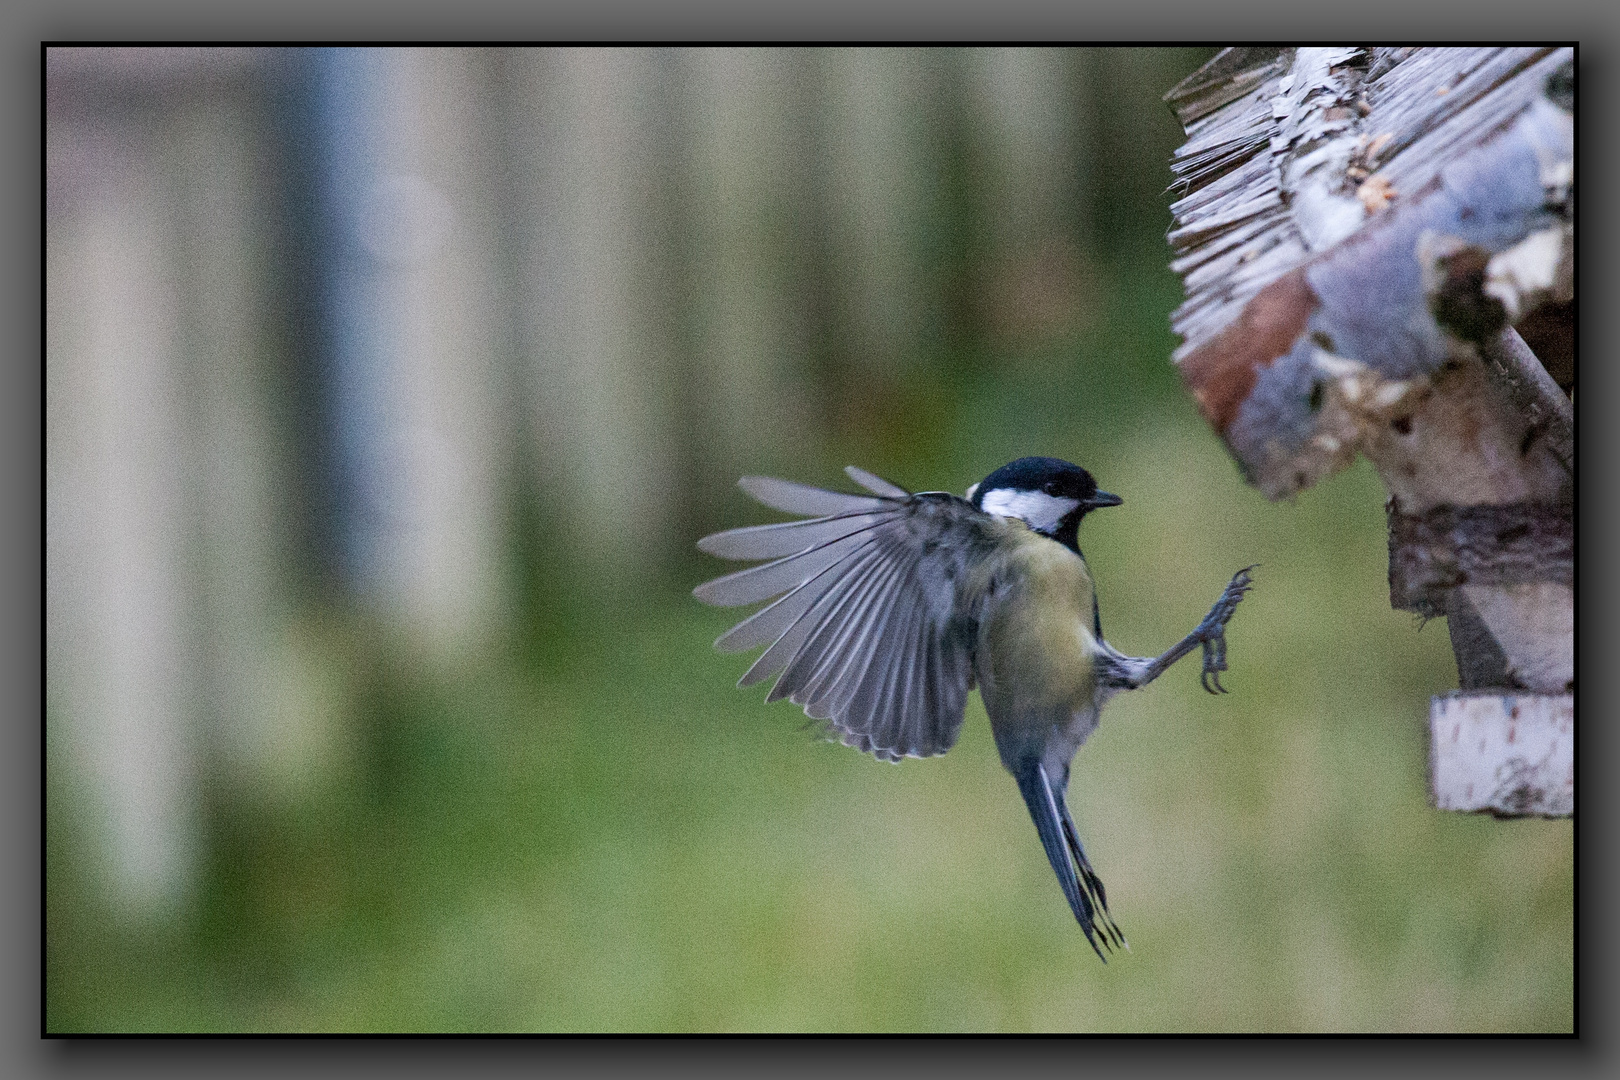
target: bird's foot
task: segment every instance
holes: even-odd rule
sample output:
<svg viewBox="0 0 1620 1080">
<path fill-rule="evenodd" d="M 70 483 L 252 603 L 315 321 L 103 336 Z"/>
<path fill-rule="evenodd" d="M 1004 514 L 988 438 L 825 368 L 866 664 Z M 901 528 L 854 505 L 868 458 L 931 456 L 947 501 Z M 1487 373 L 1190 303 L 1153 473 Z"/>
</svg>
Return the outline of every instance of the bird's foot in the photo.
<svg viewBox="0 0 1620 1080">
<path fill-rule="evenodd" d="M 1227 669 L 1224 629 L 1243 597 L 1252 587 L 1251 571 L 1259 564 L 1254 564 L 1239 571 L 1235 574 L 1221 596 L 1195 632 L 1202 645 L 1203 666 L 1200 678 L 1204 689 L 1211 693 L 1227 693 L 1219 679 L 1219 673 Z"/>
</svg>

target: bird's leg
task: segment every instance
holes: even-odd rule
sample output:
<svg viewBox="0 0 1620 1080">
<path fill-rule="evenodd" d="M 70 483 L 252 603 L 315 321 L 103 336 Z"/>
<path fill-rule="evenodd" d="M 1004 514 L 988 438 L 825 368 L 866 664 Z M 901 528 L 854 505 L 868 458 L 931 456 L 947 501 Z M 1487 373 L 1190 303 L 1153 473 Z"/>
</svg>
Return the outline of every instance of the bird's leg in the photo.
<svg viewBox="0 0 1620 1080">
<path fill-rule="evenodd" d="M 1156 658 L 1122 658 L 1118 679 L 1121 686 L 1128 689 L 1136 689 L 1146 685 L 1195 648 L 1201 646 L 1203 651 L 1202 685 L 1209 693 L 1226 692 L 1219 682 L 1219 673 L 1227 669 L 1224 629 L 1245 593 L 1252 587 L 1251 571 L 1257 567 L 1252 565 L 1237 572 L 1210 611 L 1195 629 L 1179 642 Z"/>
</svg>

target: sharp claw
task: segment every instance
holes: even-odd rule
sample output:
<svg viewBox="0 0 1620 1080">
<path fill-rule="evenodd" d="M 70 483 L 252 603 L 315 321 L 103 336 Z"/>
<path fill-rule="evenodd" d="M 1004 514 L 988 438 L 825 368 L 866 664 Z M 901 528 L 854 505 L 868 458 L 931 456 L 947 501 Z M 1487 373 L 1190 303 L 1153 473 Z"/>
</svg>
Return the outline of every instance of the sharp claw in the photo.
<svg viewBox="0 0 1620 1080">
<path fill-rule="evenodd" d="M 1230 693 L 1220 682 L 1219 673 L 1227 669 L 1224 629 L 1244 596 L 1252 587 L 1252 571 L 1260 565 L 1253 564 L 1235 573 L 1223 594 L 1195 632 L 1199 636 L 1203 654 L 1203 670 L 1200 676 L 1201 684 L 1207 693 Z"/>
</svg>

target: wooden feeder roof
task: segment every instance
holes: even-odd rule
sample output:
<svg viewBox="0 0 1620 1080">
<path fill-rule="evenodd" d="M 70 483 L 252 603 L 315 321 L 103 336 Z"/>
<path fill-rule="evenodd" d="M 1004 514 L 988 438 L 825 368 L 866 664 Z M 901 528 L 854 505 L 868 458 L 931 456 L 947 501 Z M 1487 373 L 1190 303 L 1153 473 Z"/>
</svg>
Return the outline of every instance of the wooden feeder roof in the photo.
<svg viewBox="0 0 1620 1080">
<path fill-rule="evenodd" d="M 1165 96 L 1189 136 L 1174 156 L 1172 267 L 1183 279 L 1187 297 L 1171 320 L 1184 341 L 1174 356 L 1205 417 L 1222 436 L 1249 480 L 1272 499 L 1293 494 L 1353 460 L 1361 411 L 1393 408 L 1404 392 L 1463 352 L 1474 358 L 1509 325 L 1519 325 L 1554 375 L 1562 375 L 1560 349 L 1570 352 L 1566 387 L 1574 382 L 1569 328 L 1536 338 L 1530 327 L 1553 310 L 1566 324 L 1573 319 L 1573 50 L 1569 48 L 1330 48 L 1227 49 Z"/>
</svg>

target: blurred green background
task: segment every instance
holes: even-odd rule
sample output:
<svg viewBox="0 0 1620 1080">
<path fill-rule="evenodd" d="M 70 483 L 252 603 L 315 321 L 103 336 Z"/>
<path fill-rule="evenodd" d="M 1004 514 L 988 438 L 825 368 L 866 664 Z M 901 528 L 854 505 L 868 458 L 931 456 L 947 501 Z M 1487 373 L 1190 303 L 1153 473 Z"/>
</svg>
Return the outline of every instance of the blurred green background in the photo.
<svg viewBox="0 0 1620 1080">
<path fill-rule="evenodd" d="M 47 1031 L 1563 1031 L 1573 1030 L 1573 825 L 1437 813 L 1425 804 L 1427 698 L 1457 685 L 1445 627 L 1388 608 L 1382 487 L 1363 462 L 1289 504 L 1269 504 L 1247 486 L 1176 380 L 1167 316 L 1182 294 L 1166 266 L 1167 158 L 1182 136 L 1159 97 L 1213 49 L 1027 51 L 234 54 L 160 62 L 84 51 L 48 63 L 48 615 L 45 1012 Z M 961 490 L 998 465 L 1031 452 L 1076 460 L 1126 502 L 1083 527 L 1109 640 L 1131 653 L 1159 651 L 1196 623 L 1236 568 L 1257 562 L 1256 586 L 1230 627 L 1229 696 L 1204 695 L 1193 662 L 1114 704 L 1075 762 L 1069 802 L 1133 951 L 1099 964 L 1077 930 L 974 696 L 960 743 L 947 757 L 888 766 L 818 738 L 796 708 L 732 686 L 748 661 L 710 648 L 737 613 L 702 608 L 688 590 L 726 567 L 691 548 L 702 533 L 772 518 L 731 486 L 746 471 L 847 488 L 839 468 L 853 462 L 911 488 Z M 199 402 L 184 389 L 229 365 L 198 330 L 181 333 L 167 376 L 180 458 L 138 457 L 131 505 L 95 500 L 96 462 L 141 445 L 159 406 L 102 422 L 95 371 L 131 369 L 71 321 L 117 289 L 72 267 L 109 265 L 109 221 L 143 191 L 182 253 L 213 153 L 238 159 L 248 318 L 245 374 Z M 448 564 L 483 566 L 466 603 L 410 599 L 438 564 L 364 555 L 428 528 L 342 524 L 368 468 L 436 492 L 398 460 L 355 452 L 352 395 L 405 376 L 349 379 L 343 323 L 374 326 L 470 294 L 503 326 L 480 369 L 450 322 L 434 322 L 413 362 L 481 373 L 492 402 L 476 446 L 493 464 L 440 485 L 456 498 L 485 478 L 483 510 L 423 510 L 475 531 L 448 549 Z M 495 267 L 467 294 L 426 286 L 407 309 L 376 300 L 420 262 L 343 285 L 339 154 L 324 149 L 357 117 L 373 124 L 385 173 L 409 157 L 451 211 L 442 262 Z M 101 593 L 121 570 L 174 593 L 163 691 L 125 680 L 153 638 Z M 390 78 L 461 89 L 473 120 L 459 127 L 422 106 L 374 117 Z M 168 578 L 81 540 L 125 528 L 117 512 L 158 529 Z M 207 327 L 220 305 L 173 256 L 176 323 Z M 99 123 L 137 132 L 137 180 L 93 137 Z M 245 601 L 239 562 L 258 535 L 271 537 Z M 435 138 L 487 136 L 484 151 L 434 158 Z M 186 461 L 253 461 L 211 482 Z M 232 512 L 268 524 L 219 541 Z M 109 755 L 106 746 L 170 746 L 170 756 Z M 108 429 L 101 459 L 72 433 Z M 260 416 L 263 438 L 231 442 Z M 106 119 L 108 95 L 137 102 Z M 555 356 L 581 358 L 570 383 Z"/>
</svg>

